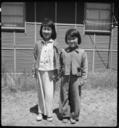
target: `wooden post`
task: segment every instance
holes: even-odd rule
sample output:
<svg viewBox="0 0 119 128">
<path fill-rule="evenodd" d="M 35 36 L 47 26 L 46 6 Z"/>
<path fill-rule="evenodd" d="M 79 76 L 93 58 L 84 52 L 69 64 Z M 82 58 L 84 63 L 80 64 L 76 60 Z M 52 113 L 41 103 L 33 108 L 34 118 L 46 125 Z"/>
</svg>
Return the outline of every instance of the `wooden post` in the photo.
<svg viewBox="0 0 119 128">
<path fill-rule="evenodd" d="M 111 28 L 110 33 L 111 33 L 109 38 L 109 42 L 108 55 L 108 61 L 107 68 L 110 69 L 108 68 L 112 67 L 112 63 L 111 65 L 112 61 L 112 45 L 113 39 L 112 41 L 113 35 L 113 29 L 112 31 L 113 27 L 113 23 L 114 13 L 114 3 L 112 3 L 112 15 L 111 24 Z"/>
<path fill-rule="evenodd" d="M 110 48 L 110 66 L 109 64 L 110 68 L 112 68 L 112 48 L 113 38 L 114 34 L 112 29 L 111 31 L 111 35 Z"/>
<path fill-rule="evenodd" d="M 75 1 L 75 30 L 77 27 L 77 1 Z"/>
<path fill-rule="evenodd" d="M 35 17 L 34 16 L 35 22 L 34 21 L 35 26 L 35 30 L 34 35 L 35 33 L 34 37 L 35 41 L 36 44 L 37 38 L 37 32 L 36 27 L 37 29 L 36 24 L 37 26 L 36 21 L 36 2 L 34 2 L 34 7 L 35 11 L 34 9 L 35 15 L 34 13 Z"/>
<path fill-rule="evenodd" d="M 95 46 L 96 36 L 94 32 L 94 39 L 93 52 L 93 59 L 92 68 L 92 72 L 94 72 L 94 71 L 95 65 L 94 67 L 95 63 Z"/>
<path fill-rule="evenodd" d="M 108 55 L 108 59 L 107 68 L 108 70 L 111 66 L 111 58 L 112 60 L 111 56 L 112 52 L 111 49 L 112 45 L 111 47 L 112 43 L 111 45 L 112 40 L 111 42 L 113 36 L 112 31 L 111 29 L 111 33 L 109 37 L 109 42 Z"/>
<path fill-rule="evenodd" d="M 55 20 L 56 32 L 57 30 L 57 1 L 55 1 Z"/>
<path fill-rule="evenodd" d="M 16 39 L 15 35 L 16 37 L 15 32 L 14 30 L 13 34 L 13 38 L 14 48 L 14 73 L 16 73 L 16 42 L 15 37 Z"/>
</svg>

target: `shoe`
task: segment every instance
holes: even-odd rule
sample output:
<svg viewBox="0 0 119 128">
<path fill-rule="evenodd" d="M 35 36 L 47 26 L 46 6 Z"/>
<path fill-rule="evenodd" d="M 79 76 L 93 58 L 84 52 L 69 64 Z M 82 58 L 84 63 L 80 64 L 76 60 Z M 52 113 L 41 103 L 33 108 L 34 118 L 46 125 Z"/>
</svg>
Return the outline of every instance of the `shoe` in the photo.
<svg viewBox="0 0 119 128">
<path fill-rule="evenodd" d="M 36 119 L 37 121 L 41 121 L 43 119 L 42 114 L 38 114 L 37 118 Z"/>
<path fill-rule="evenodd" d="M 74 119 L 77 121 L 79 121 L 79 118 Z"/>
<path fill-rule="evenodd" d="M 53 117 L 47 117 L 47 121 L 51 122 L 52 120 L 53 122 Z"/>
<path fill-rule="evenodd" d="M 76 120 L 72 118 L 70 118 L 70 120 L 71 124 L 75 124 L 76 122 Z"/>
</svg>

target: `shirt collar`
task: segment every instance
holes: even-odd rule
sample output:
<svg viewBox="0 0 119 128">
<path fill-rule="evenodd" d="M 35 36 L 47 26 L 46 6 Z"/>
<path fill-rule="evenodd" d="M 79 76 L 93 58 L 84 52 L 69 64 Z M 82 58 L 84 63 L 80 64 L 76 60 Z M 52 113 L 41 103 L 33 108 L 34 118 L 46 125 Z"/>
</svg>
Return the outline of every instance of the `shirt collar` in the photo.
<svg viewBox="0 0 119 128">
<path fill-rule="evenodd" d="M 67 53 L 68 51 L 68 53 L 74 51 L 77 53 L 79 53 L 78 49 L 80 48 L 77 46 L 73 48 L 69 47 L 65 49 Z"/>
<path fill-rule="evenodd" d="M 55 40 L 51 39 L 47 41 L 42 40 L 42 42 L 41 40 L 42 44 L 46 44 L 46 42 L 49 43 L 53 43 L 54 45 L 54 41 Z"/>
</svg>

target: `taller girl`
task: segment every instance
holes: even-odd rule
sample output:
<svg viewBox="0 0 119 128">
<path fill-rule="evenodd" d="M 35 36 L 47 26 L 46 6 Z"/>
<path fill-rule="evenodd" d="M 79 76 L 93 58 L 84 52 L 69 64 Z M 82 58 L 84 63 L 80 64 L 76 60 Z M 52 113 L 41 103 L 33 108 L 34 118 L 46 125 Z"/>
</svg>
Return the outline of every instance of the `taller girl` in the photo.
<svg viewBox="0 0 119 128">
<path fill-rule="evenodd" d="M 42 120 L 42 116 L 45 115 L 47 116 L 47 120 L 50 121 L 54 120 L 53 119 L 52 115 L 53 111 L 53 101 L 54 87 L 54 83 L 55 77 L 59 67 L 59 56 L 57 47 L 55 46 L 56 42 L 55 40 L 57 35 L 56 34 L 55 26 L 53 22 L 51 20 L 45 19 L 43 23 L 41 24 L 40 31 L 40 35 L 42 39 L 42 40 L 37 41 L 35 44 L 34 51 L 35 65 L 36 73 L 38 84 L 37 83 L 38 99 L 38 113 L 37 120 Z"/>
</svg>

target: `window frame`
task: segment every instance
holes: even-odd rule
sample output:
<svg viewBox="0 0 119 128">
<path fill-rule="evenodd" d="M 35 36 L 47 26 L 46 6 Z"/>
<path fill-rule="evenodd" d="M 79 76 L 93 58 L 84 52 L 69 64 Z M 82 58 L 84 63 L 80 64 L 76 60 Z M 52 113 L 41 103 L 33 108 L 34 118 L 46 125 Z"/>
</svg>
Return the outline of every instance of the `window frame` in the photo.
<svg viewBox="0 0 119 128">
<path fill-rule="evenodd" d="M 26 14 L 25 7 L 26 7 L 25 2 L 7 2 L 3 2 L 4 5 L 4 3 L 8 6 L 11 7 L 12 5 L 12 7 L 16 5 L 19 6 L 19 3 L 21 7 L 22 5 L 23 11 L 23 15 L 10 15 L 12 14 L 8 15 L 3 15 L 4 16 L 11 17 L 9 16 L 15 17 L 13 16 L 19 17 L 23 17 L 23 22 L 21 23 L 23 26 L 23 27 L 18 25 L 18 23 L 9 24 L 11 23 L 7 22 L 9 23 L 2 23 L 2 19 L 1 21 L 1 29 L 4 33 L 4 31 L 7 32 L 5 31 L 10 32 L 14 32 L 12 31 L 20 32 L 24 32 L 26 27 L 24 26 L 26 25 L 25 22 L 25 18 Z M 2 4 L 1 6 L 1 18 L 2 18 Z"/>
<path fill-rule="evenodd" d="M 106 11 L 109 10 L 111 11 L 109 11 L 110 13 L 110 20 L 109 25 L 110 23 L 110 28 L 108 29 L 89 29 L 85 28 L 88 26 L 86 26 L 87 24 L 86 23 L 88 18 L 87 17 L 87 12 L 85 11 L 92 10 L 94 11 L 95 10 L 99 11 L 97 12 L 101 14 L 101 8 L 91 8 L 93 9 L 89 8 L 91 9 L 87 8 L 87 4 L 90 4 L 90 2 L 86 2 L 84 4 L 84 29 L 85 33 L 101 33 L 110 34 L 111 33 L 111 29 L 112 17 L 111 13 L 112 9 L 112 4 L 110 3 L 105 3 L 106 4 L 110 4 L 110 9 L 102 9 Z M 99 19 L 99 23 L 101 23 L 101 21 L 103 21 L 102 19 L 98 17 Z M 97 22 L 98 20 L 96 19 L 93 20 Z M 94 3 L 96 2 L 91 2 L 92 4 L 96 4 Z M 95 3 L 97 4 L 103 4 L 103 3 Z M 105 22 L 107 20 L 105 19 L 104 19 Z M 103 23 L 102 24 L 103 26 Z"/>
</svg>

